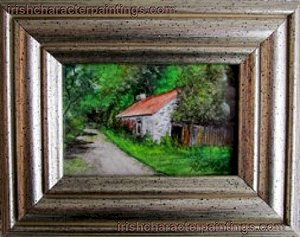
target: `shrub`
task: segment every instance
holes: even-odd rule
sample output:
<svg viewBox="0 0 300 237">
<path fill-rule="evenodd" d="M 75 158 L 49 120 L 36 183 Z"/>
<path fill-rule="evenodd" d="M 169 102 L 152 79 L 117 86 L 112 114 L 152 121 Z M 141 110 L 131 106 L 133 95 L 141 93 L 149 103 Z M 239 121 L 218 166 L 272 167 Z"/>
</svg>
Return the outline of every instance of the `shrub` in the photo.
<svg viewBox="0 0 300 237">
<path fill-rule="evenodd" d="M 155 143 L 152 138 L 152 137 L 148 132 L 146 135 L 141 138 L 141 143 L 142 143 L 147 146 L 151 146 L 150 147 L 154 145 L 155 145 Z"/>
<path fill-rule="evenodd" d="M 191 164 L 192 169 L 196 171 L 207 171 L 208 169 L 215 173 L 225 174 L 230 173 L 231 168 L 230 165 L 232 150 L 230 147 L 211 147 L 205 146 L 200 149 L 193 149 L 193 161 Z"/>
<path fill-rule="evenodd" d="M 167 148 L 171 148 L 173 147 L 171 138 L 169 134 L 164 135 L 166 136 L 161 137 L 161 143 L 159 144 L 166 146 Z"/>
</svg>

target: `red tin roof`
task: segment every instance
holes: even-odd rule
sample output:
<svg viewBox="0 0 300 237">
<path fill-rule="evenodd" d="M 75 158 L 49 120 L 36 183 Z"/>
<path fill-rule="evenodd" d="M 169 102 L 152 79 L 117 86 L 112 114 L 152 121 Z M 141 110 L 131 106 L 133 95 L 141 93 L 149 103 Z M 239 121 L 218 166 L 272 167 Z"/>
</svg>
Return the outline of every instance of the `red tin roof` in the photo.
<svg viewBox="0 0 300 237">
<path fill-rule="evenodd" d="M 150 96 L 135 103 L 120 113 L 117 117 L 126 117 L 135 116 L 150 115 L 154 114 L 158 111 L 175 98 L 177 97 L 178 93 L 177 89 L 157 95 Z"/>
</svg>

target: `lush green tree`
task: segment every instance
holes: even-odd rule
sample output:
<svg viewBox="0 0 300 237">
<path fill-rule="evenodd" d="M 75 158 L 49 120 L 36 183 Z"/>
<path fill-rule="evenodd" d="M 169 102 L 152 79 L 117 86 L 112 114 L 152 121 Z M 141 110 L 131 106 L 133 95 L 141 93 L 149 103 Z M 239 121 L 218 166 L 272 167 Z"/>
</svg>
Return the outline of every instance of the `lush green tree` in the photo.
<svg viewBox="0 0 300 237">
<path fill-rule="evenodd" d="M 66 114 L 72 110 L 79 99 L 83 96 L 89 93 L 93 90 L 94 80 L 94 76 L 91 72 L 89 66 L 79 65 L 70 65 L 65 67 L 64 68 L 64 94 L 63 92 L 64 100 L 64 114 Z"/>
<path fill-rule="evenodd" d="M 90 68 L 90 72 L 94 77 L 94 90 L 86 91 L 85 95 L 82 97 L 77 105 L 83 115 L 84 113 L 88 118 L 100 123 L 105 123 L 113 125 L 115 121 L 115 117 L 120 111 L 122 109 L 127 107 L 134 102 L 134 97 L 135 95 L 134 90 L 136 83 L 136 75 L 139 69 L 135 66 L 127 65 L 107 64 L 109 65 L 92 65 Z"/>
<path fill-rule="evenodd" d="M 166 92 L 177 88 L 179 84 L 184 70 L 183 69 L 184 67 L 180 65 L 170 65 L 166 66 L 164 71 L 161 74 L 161 78 L 158 79 L 156 83 L 156 87 L 154 93 L 154 94 L 158 94 Z"/>
<path fill-rule="evenodd" d="M 83 110 L 77 106 L 84 95 L 90 94 L 94 90 L 95 84 L 95 78 L 93 74 L 90 69 L 90 65 L 69 65 L 64 67 L 64 77 L 63 86 L 64 88 L 63 92 L 64 112 L 64 116 L 65 124 L 64 128 L 67 140 L 71 140 L 75 138 L 84 128 L 84 124 L 88 121 Z"/>
<path fill-rule="evenodd" d="M 184 71 L 181 75 L 182 77 L 178 84 L 181 89 L 181 92 L 178 97 L 177 109 L 174 115 L 174 120 L 178 122 L 184 122 L 205 125 L 220 125 L 227 121 L 228 113 L 228 109 L 225 103 L 224 89 L 226 85 L 226 66 L 220 65 L 191 65 L 185 67 Z"/>
<path fill-rule="evenodd" d="M 164 65 L 139 65 L 137 74 L 135 75 L 136 77 L 135 93 L 138 95 L 139 94 L 146 94 L 147 96 L 152 95 L 154 94 L 157 87 L 158 82 L 162 76 L 164 71 L 165 67 Z"/>
</svg>

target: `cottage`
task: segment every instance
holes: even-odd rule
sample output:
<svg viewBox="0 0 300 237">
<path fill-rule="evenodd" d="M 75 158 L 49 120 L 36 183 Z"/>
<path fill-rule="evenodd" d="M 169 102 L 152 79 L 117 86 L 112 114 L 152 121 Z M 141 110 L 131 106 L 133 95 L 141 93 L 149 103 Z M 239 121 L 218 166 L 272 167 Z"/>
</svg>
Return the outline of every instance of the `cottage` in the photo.
<svg viewBox="0 0 300 237">
<path fill-rule="evenodd" d="M 135 133 L 140 136 L 148 134 L 152 137 L 153 141 L 159 142 L 163 136 L 166 136 L 167 134 L 171 135 L 172 124 L 171 122 L 173 113 L 176 107 L 176 99 L 178 94 L 178 90 L 173 90 L 168 92 L 157 95 L 147 97 L 143 95 L 138 96 L 139 101 L 135 103 L 117 115 L 118 120 L 119 119 L 131 129 Z"/>
<path fill-rule="evenodd" d="M 138 101 L 116 116 L 129 130 L 141 137 L 147 134 L 151 136 L 153 141 L 161 142 L 160 141 L 163 136 L 169 135 L 179 143 L 186 146 L 203 146 L 201 145 L 217 146 L 232 145 L 234 136 L 234 123 L 229 121 L 223 125 L 218 127 L 210 126 L 203 126 L 195 124 L 191 124 L 183 122 L 179 123 L 172 121 L 172 116 L 176 108 L 178 92 L 176 89 L 168 92 L 157 95 L 147 97 L 143 94 L 137 97 Z M 229 114 L 232 110 L 227 103 L 224 103 Z"/>
</svg>

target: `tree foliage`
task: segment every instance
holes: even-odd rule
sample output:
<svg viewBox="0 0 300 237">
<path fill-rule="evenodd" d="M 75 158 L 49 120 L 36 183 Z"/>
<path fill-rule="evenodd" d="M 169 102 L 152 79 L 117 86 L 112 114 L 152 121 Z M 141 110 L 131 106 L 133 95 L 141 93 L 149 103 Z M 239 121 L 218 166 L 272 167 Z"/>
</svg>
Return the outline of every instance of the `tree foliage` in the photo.
<svg viewBox="0 0 300 237">
<path fill-rule="evenodd" d="M 219 125 L 225 122 L 229 114 L 226 106 L 225 99 L 224 89 L 226 85 L 226 66 L 222 65 L 192 65 L 184 68 L 184 71 L 181 75 L 181 79 L 177 85 L 181 88 L 181 92 L 178 97 L 177 109 L 174 115 L 174 120 L 178 122 L 184 122 L 205 125 Z"/>
<path fill-rule="evenodd" d="M 63 84 L 64 90 L 63 89 L 64 112 L 64 117 L 65 123 L 64 130 L 65 128 L 66 139 L 74 139 L 84 128 L 85 123 L 87 122 L 87 118 L 84 111 L 78 107 L 80 100 L 86 95 L 92 93 L 94 84 L 94 80 L 95 78 L 88 65 L 87 66 L 79 65 L 69 65 L 64 67 L 64 80 Z M 88 108 L 83 108 L 85 110 Z"/>
</svg>

